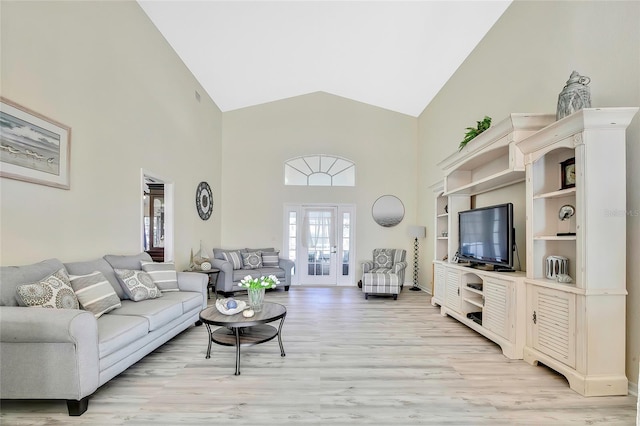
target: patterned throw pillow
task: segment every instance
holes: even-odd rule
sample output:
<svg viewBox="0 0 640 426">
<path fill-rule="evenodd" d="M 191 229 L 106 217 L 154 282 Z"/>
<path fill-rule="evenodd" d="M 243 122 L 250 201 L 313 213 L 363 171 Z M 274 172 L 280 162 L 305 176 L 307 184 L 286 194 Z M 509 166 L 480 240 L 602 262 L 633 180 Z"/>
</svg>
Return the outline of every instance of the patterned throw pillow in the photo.
<svg viewBox="0 0 640 426">
<path fill-rule="evenodd" d="M 235 270 L 242 269 L 243 265 L 242 257 L 241 256 L 239 251 L 229 251 L 227 252 L 223 252 L 222 255 L 224 259 L 225 260 L 232 263 L 234 271 Z"/>
<path fill-rule="evenodd" d="M 177 274 L 174 262 L 153 262 L 141 261 L 141 266 L 142 270 L 148 273 L 157 287 L 163 292 L 179 291 L 177 279 Z"/>
<path fill-rule="evenodd" d="M 51 275 L 37 282 L 19 285 L 16 290 L 19 303 L 23 306 L 63 309 L 79 309 L 79 302 L 71 286 L 68 274 L 65 269 L 60 269 Z"/>
<path fill-rule="evenodd" d="M 243 260 L 244 268 L 253 269 L 261 268 L 263 266 L 261 252 L 243 252 L 242 255 Z"/>
<path fill-rule="evenodd" d="M 97 318 L 104 314 L 121 307 L 121 301 L 106 277 L 99 270 L 87 275 L 75 276 L 70 277 L 72 287 L 82 307 L 93 314 Z"/>
<path fill-rule="evenodd" d="M 393 249 L 374 249 L 373 254 L 374 268 L 391 268 L 393 265 Z"/>
<path fill-rule="evenodd" d="M 149 274 L 141 270 L 115 269 L 116 274 L 120 280 L 123 290 L 129 297 L 134 302 L 161 297 L 162 293 L 154 283 Z"/>
<path fill-rule="evenodd" d="M 275 251 L 271 252 L 263 252 L 261 253 L 262 259 L 262 265 L 265 267 L 279 267 L 279 251 Z"/>
</svg>

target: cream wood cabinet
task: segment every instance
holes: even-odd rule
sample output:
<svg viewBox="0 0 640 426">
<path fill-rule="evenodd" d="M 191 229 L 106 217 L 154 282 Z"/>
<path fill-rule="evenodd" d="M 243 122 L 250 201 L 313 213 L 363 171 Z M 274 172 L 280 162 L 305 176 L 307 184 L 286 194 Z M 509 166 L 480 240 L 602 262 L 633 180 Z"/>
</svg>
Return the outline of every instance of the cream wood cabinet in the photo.
<svg viewBox="0 0 640 426">
<path fill-rule="evenodd" d="M 590 108 L 579 111 L 552 124 L 515 144 L 525 156 L 527 203 L 527 314 L 529 318 L 524 358 L 529 363 L 541 362 L 564 375 L 568 380 L 571 388 L 583 395 L 627 395 L 628 383 L 625 372 L 626 246 L 626 129 L 639 108 Z M 548 256 L 559 256 L 568 262 L 568 274 L 572 279 L 572 283 L 561 283 L 552 275 L 548 275 Z M 562 182 L 565 173 L 575 173 L 575 179 Z M 565 218 L 566 205 L 573 215 Z M 562 167 L 566 165 L 570 168 L 563 172 Z"/>
<path fill-rule="evenodd" d="M 446 269 L 442 264 L 438 263 L 434 263 L 434 284 L 433 293 L 431 301 L 432 305 L 442 305 L 444 302 L 445 291 L 446 285 Z"/>
<path fill-rule="evenodd" d="M 445 268 L 445 305 L 447 309 L 452 312 L 459 313 L 461 312 L 461 302 L 460 279 L 459 275 L 457 271 Z"/>
<path fill-rule="evenodd" d="M 625 375 L 626 245 L 626 129 L 639 108 L 588 108 L 557 121 L 552 114 L 512 114 L 471 141 L 462 151 L 454 153 L 440 163 L 444 173 L 443 181 L 433 186 L 436 206 L 435 230 L 447 229 L 447 238 L 438 238 L 434 258 L 434 296 L 431 303 L 440 306 L 442 315 L 450 315 L 500 345 L 508 358 L 523 358 L 532 365 L 541 362 L 565 376 L 571 388 L 583 395 L 627 395 L 629 384 Z M 524 181 L 526 186 L 526 272 L 500 273 L 472 269 L 451 262 L 458 248 L 458 212 L 470 208 L 476 195 Z M 573 282 L 563 284 L 557 280 L 557 269 L 549 275 L 547 258 L 566 259 L 567 271 Z M 446 201 L 447 213 L 438 211 Z"/>
<path fill-rule="evenodd" d="M 525 336 L 525 320 L 523 311 L 518 311 L 517 306 L 523 306 L 525 298 L 524 273 L 502 273 L 478 270 L 462 265 L 440 262 L 435 264 L 436 278 L 434 288 L 438 289 L 438 276 L 443 282 L 445 295 L 443 304 L 437 297 L 438 290 L 431 302 L 441 306 L 441 315 L 448 315 L 454 318 L 495 342 L 501 347 L 505 356 L 512 359 L 522 359 Z"/>
</svg>

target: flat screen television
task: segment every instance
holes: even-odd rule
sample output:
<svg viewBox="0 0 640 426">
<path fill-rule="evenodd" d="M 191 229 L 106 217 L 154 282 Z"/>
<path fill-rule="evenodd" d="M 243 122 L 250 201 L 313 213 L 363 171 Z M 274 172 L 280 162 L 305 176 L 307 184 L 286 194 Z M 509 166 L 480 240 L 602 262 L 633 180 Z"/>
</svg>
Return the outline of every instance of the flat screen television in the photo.
<svg viewBox="0 0 640 426">
<path fill-rule="evenodd" d="M 515 233 L 513 225 L 513 203 L 508 203 L 491 206 L 478 208 L 459 212 L 459 245 L 458 256 L 459 260 L 471 262 L 471 266 L 486 265 L 494 265 L 493 270 L 512 271 Z"/>
</svg>

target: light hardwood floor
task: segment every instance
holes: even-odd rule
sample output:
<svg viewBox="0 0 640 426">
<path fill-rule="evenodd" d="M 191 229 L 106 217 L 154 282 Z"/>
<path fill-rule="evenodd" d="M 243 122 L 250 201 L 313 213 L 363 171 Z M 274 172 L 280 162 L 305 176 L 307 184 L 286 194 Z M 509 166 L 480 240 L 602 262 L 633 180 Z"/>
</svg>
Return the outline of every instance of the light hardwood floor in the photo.
<svg viewBox="0 0 640 426">
<path fill-rule="evenodd" d="M 498 346 L 449 317 L 443 317 L 430 305 L 428 293 L 404 290 L 397 300 L 373 296 L 366 300 L 358 288 L 296 288 L 286 293 L 282 290 L 267 292 L 266 300 L 285 304 L 289 310 L 283 328 L 283 342 L 287 357 L 281 358 L 277 339 L 242 350 L 241 376 L 234 376 L 235 348 L 213 345 L 211 359 L 205 359 L 207 337 L 205 326 L 190 328 L 99 389 L 90 399 L 88 411 L 82 417 L 68 417 L 64 401 L 2 401 L 0 420 L 1 425 L 44 425 L 77 424 L 108 425 L 188 425 L 192 424 L 233 425 L 496 425 L 634 425 L 636 417 L 636 397 L 584 397 L 570 390 L 564 378 L 543 366 L 533 367 L 522 361 L 507 360 Z"/>
</svg>

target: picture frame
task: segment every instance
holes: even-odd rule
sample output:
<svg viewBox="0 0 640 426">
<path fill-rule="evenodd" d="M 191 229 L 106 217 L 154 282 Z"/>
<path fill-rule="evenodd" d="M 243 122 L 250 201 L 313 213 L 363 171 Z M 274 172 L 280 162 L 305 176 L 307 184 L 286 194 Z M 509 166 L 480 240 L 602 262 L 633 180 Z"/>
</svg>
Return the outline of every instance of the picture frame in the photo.
<svg viewBox="0 0 640 426">
<path fill-rule="evenodd" d="M 575 156 L 560 163 L 561 181 L 561 189 L 566 189 L 570 188 L 575 187 L 576 183 L 575 164 Z"/>
<path fill-rule="evenodd" d="M 70 186 L 70 164 L 71 128 L 65 125 L 5 98 L 0 96 L 0 177 L 12 179 L 69 190 Z"/>
</svg>

